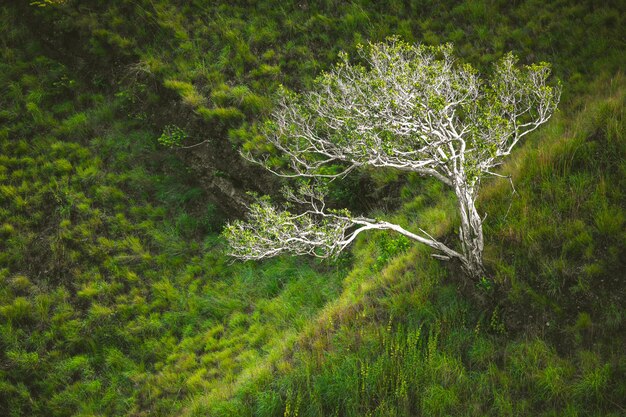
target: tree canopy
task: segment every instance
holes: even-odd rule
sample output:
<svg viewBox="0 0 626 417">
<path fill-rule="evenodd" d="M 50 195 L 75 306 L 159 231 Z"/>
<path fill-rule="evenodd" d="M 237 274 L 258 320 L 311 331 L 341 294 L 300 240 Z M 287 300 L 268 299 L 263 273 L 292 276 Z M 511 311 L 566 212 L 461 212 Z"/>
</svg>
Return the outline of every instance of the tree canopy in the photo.
<svg viewBox="0 0 626 417">
<path fill-rule="evenodd" d="M 306 210 L 298 214 L 272 207 L 267 199 L 251 206 L 247 222 L 235 221 L 224 230 L 234 256 L 244 259 L 258 259 L 288 252 L 326 257 L 335 255 L 347 246 L 364 229 L 392 229 L 437 249 L 443 258 L 458 258 L 470 275 L 479 276 L 483 273 L 482 258 L 483 246 L 482 219 L 475 206 L 480 180 L 486 175 L 497 175 L 493 171 L 522 139 L 548 120 L 556 109 L 560 96 L 560 86 L 549 86 L 550 67 L 546 62 L 518 67 L 516 57 L 509 53 L 496 64 L 490 77 L 483 80 L 473 66 L 455 59 L 452 45 L 430 46 L 410 44 L 391 37 L 387 42 L 369 44 L 358 48 L 357 63 L 352 63 L 345 52 L 333 68 L 316 79 L 315 89 L 301 94 L 281 89 L 277 107 L 265 128 L 266 139 L 286 158 L 281 160 L 265 155 L 244 154 L 249 160 L 261 164 L 279 176 L 314 179 L 298 192 L 286 192 L 287 199 L 305 206 Z M 439 242 L 422 230 L 417 234 L 383 221 L 354 216 L 347 211 L 325 211 L 324 191 L 314 189 L 319 180 L 334 180 L 362 167 L 382 167 L 398 169 L 436 178 L 455 190 L 461 217 L 460 235 L 462 250 L 457 251 Z"/>
</svg>

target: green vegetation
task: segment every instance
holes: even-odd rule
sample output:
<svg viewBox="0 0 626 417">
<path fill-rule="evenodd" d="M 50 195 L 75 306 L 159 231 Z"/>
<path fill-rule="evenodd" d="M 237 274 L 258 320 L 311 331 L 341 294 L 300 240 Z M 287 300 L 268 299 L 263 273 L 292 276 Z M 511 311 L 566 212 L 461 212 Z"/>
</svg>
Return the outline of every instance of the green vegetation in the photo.
<svg viewBox="0 0 626 417">
<path fill-rule="evenodd" d="M 0 266 L 0 415 L 123 415 L 131 413 L 171 414 L 192 393 L 219 387 L 289 340 L 324 303 L 334 297 L 340 287 L 341 274 L 327 268 L 285 260 L 260 266 L 229 263 L 214 235 L 220 229 L 220 218 L 179 160 L 157 147 L 157 133 L 144 129 L 142 119 L 124 114 L 124 97 L 110 99 L 89 92 L 59 63 L 43 57 L 30 58 L 28 50 L 35 48 L 18 28 L 10 33 L 10 41 L 23 47 L 3 50 L 2 85 L 9 87 L 3 98 L 1 157 Z M 3 28 L 10 27 L 4 15 Z"/>
<path fill-rule="evenodd" d="M 621 415 L 626 411 L 626 340 L 624 272 L 626 268 L 626 96 L 623 7 L 620 2 L 465 1 L 304 2 L 176 2 L 159 0 L 134 2 L 64 1 L 14 2 L 0 8 L 0 416 L 196 415 L 200 416 Z M 381 40 L 392 34 L 431 45 L 452 41 L 463 58 L 482 69 L 512 49 L 524 63 L 548 60 L 565 86 L 561 112 L 514 154 L 501 172 L 512 177 L 516 193 L 505 179 L 486 183 L 477 207 L 487 213 L 485 261 L 491 279 L 470 285 L 455 267 L 433 259 L 406 240 L 383 232 L 360 238 L 351 254 L 330 265 L 291 257 L 260 263 L 233 263 L 224 255 L 219 233 L 238 190 L 272 192 L 276 185 L 239 159 L 238 147 L 263 148 L 256 125 L 270 110 L 278 83 L 302 90 L 344 50 L 352 52 L 358 42 Z M 458 223 L 451 194 L 440 184 L 410 175 L 363 171 L 355 179 L 334 185 L 330 196 L 355 211 L 373 213 L 408 228 L 420 226 L 445 242 L 454 242 Z"/>
<path fill-rule="evenodd" d="M 513 196 L 508 181 L 496 181 L 485 187 L 485 206 L 492 218 L 488 234 L 493 240 L 485 251 L 495 282 L 468 287 L 467 281 L 427 255 L 429 251 L 418 245 L 409 251 L 401 242 L 390 244 L 386 234 L 361 240 L 344 291 L 299 338 L 290 356 L 275 367 L 288 370 L 261 375 L 255 383 L 242 388 L 226 405 L 210 397 L 198 402 L 188 415 L 243 416 L 317 416 L 494 415 L 622 415 L 624 408 L 626 361 L 624 354 L 624 282 L 626 239 L 623 210 L 626 179 L 626 82 L 618 76 L 574 118 L 559 121 L 523 149 L 505 171 L 513 176 L 517 191 Z M 402 190 L 404 204 L 393 220 L 405 226 L 455 215 L 454 207 L 435 181 L 416 188 L 416 178 Z M 435 236 L 452 234 L 451 222 L 431 231 Z M 585 186 L 574 185 L 585 177 Z"/>
</svg>

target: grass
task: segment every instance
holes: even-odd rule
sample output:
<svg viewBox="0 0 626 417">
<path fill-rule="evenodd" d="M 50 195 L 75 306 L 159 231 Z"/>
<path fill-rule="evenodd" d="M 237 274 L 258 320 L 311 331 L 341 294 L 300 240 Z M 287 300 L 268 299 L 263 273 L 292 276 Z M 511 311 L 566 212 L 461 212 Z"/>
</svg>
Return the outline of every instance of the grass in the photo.
<svg viewBox="0 0 626 417">
<path fill-rule="evenodd" d="M 160 1 L 126 3 L 11 5 L 0 9 L 0 124 L 0 415 L 129 415 L 276 416 L 535 415 L 622 415 L 625 409 L 624 306 L 624 110 L 623 49 L 623 15 L 616 6 L 560 3 L 424 2 L 419 6 L 398 1 L 313 4 L 259 2 L 254 10 L 247 6 L 200 2 L 183 6 Z M 358 42 L 380 40 L 391 34 L 431 44 L 454 41 L 461 56 L 483 68 L 511 49 L 525 62 L 550 61 L 565 87 L 561 113 L 509 159 L 501 173 L 514 177 L 515 195 L 506 181 L 485 181 L 480 208 L 488 213 L 486 259 L 492 280 L 469 286 L 455 268 L 430 258 L 428 251 L 389 233 L 377 233 L 362 237 L 352 251 L 334 265 L 283 257 L 259 264 L 230 264 L 216 235 L 225 220 L 193 173 L 200 168 L 246 189 L 265 180 L 234 163 L 238 149 L 263 147 L 257 124 L 270 109 L 272 96 L 279 83 L 300 91 L 343 50 L 352 52 Z M 439 183 L 382 171 L 361 175 L 332 189 L 336 200 L 410 227 L 424 226 L 432 234 L 455 241 L 455 202 Z M 185 140 L 208 140 L 209 167 L 157 144 L 166 126 L 180 126 Z"/>
<path fill-rule="evenodd" d="M 507 181 L 492 181 L 485 186 L 481 206 L 491 214 L 488 223 L 488 266 L 496 278 L 496 286 L 472 288 L 444 264 L 429 258 L 426 248 L 406 246 L 386 233 L 373 234 L 360 240 L 354 252 L 354 264 L 340 297 L 328 305 L 271 367 L 271 375 L 262 374 L 225 400 L 210 395 L 192 401 L 187 416 L 304 416 L 511 415 L 621 415 L 624 410 L 624 327 L 617 308 L 624 303 L 620 261 L 613 254 L 624 254 L 624 237 L 619 206 L 623 203 L 624 159 L 624 79 L 619 75 L 610 82 L 611 87 L 586 100 L 587 106 L 569 119 L 562 115 L 522 148 L 501 171 L 513 177 L 517 192 L 513 197 Z M 406 223 L 417 210 L 427 220 L 440 211 L 454 218 L 448 199 L 427 185 L 421 190 L 401 193 L 406 201 L 395 220 Z M 436 233 L 440 235 L 451 233 L 454 224 L 444 224 Z M 593 284 L 583 284 L 583 279 L 594 279 Z M 424 209 L 424 200 L 434 205 Z M 584 187 L 575 185 L 584 178 Z M 606 183 L 615 184 L 609 192 Z"/>
<path fill-rule="evenodd" d="M 4 49 L 24 65 L 3 64 L 2 85 L 13 84 L 13 93 L 3 98 L 7 112 L 4 119 L 0 161 L 1 225 L 0 286 L 0 325 L 1 331 L 0 408 L 2 415 L 120 415 L 149 413 L 167 415 L 181 408 L 186 398 L 202 391 L 219 391 L 246 372 L 251 373 L 256 363 L 305 325 L 307 319 L 338 293 L 342 271 L 298 260 L 273 261 L 262 266 L 229 264 L 214 233 L 219 230 L 220 214 L 204 203 L 206 196 L 175 155 L 164 154 L 157 146 L 157 133 L 143 128 L 134 114 L 122 116 L 127 97 L 117 95 L 108 100 L 86 98 L 85 86 L 77 82 L 71 90 L 45 88 L 69 77 L 64 67 L 54 60 L 37 58 L 40 77 L 22 78 L 23 67 L 31 65 L 33 57 L 22 49 Z M 24 33 L 15 28 L 8 39 L 17 44 L 25 41 Z M 37 98 L 37 113 L 20 110 Z"/>
</svg>

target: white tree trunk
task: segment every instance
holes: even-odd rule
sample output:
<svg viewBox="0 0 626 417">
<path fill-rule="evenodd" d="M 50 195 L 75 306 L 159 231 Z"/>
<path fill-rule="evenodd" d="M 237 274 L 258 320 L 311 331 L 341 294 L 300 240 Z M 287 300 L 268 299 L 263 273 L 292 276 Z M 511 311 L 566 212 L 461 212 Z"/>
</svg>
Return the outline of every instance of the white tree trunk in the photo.
<svg viewBox="0 0 626 417">
<path fill-rule="evenodd" d="M 466 272 L 474 279 L 479 279 L 484 276 L 484 269 L 482 261 L 482 255 L 484 247 L 484 243 L 482 227 L 482 220 L 475 206 L 475 190 L 464 183 L 455 185 L 455 192 L 457 197 L 461 223 L 459 232 L 463 254 L 461 261 Z"/>
</svg>

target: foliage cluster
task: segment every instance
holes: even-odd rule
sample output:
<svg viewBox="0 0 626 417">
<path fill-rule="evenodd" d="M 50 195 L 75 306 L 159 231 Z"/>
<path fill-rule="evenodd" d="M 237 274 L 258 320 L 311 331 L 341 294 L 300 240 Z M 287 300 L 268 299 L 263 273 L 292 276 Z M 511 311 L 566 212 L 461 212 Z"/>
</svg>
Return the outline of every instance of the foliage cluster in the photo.
<svg viewBox="0 0 626 417">
<path fill-rule="evenodd" d="M 171 148 L 178 147 L 182 145 L 183 141 L 187 138 L 187 133 L 179 127 L 175 125 L 166 125 L 161 135 L 157 140 L 160 144 L 166 147 Z"/>
</svg>

